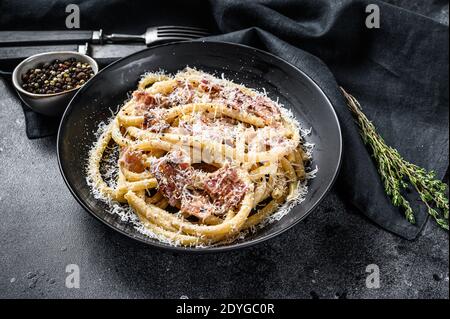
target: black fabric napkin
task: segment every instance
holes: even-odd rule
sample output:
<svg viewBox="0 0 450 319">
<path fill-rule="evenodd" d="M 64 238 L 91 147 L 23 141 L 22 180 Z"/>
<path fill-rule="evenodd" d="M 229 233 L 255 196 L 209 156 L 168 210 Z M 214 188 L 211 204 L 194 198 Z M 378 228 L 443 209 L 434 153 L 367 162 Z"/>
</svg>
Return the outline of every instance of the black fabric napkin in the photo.
<svg viewBox="0 0 450 319">
<path fill-rule="evenodd" d="M 24 114 L 26 127 L 26 134 L 29 139 L 35 139 L 55 135 L 57 132 L 60 120 L 60 117 L 53 117 L 47 116 L 37 113 L 32 110 L 23 102 L 21 102 Z"/>
<path fill-rule="evenodd" d="M 6 73 L 2 72 L 0 75 L 4 78 L 7 89 L 11 94 L 16 95 L 17 99 L 21 106 L 24 114 L 26 130 L 26 134 L 29 139 L 35 139 L 55 135 L 57 132 L 60 120 L 60 117 L 52 117 L 43 115 L 35 112 L 20 99 L 16 94 L 11 78 L 11 74 Z"/>
<path fill-rule="evenodd" d="M 144 10 L 146 1 L 137 1 L 129 6 L 126 1 L 113 0 L 106 2 L 91 1 L 80 3 L 81 12 L 90 12 L 83 21 L 83 29 L 95 29 L 102 27 L 111 31 L 142 32 L 147 26 L 169 24 L 194 24 L 217 29 L 221 35 L 210 39 L 242 43 L 268 51 L 285 59 L 302 70 L 317 82 L 331 100 L 340 120 L 344 142 L 344 156 L 339 179 L 336 186 L 342 197 L 355 206 L 371 220 L 386 229 L 408 239 L 416 238 L 427 219 L 427 212 L 412 193 L 408 194 L 417 217 L 417 225 L 411 225 L 405 220 L 402 211 L 392 206 L 389 198 L 385 195 L 381 181 L 369 152 L 363 144 L 353 119 L 338 88 L 342 86 L 360 101 L 366 114 L 374 123 L 388 144 L 398 149 L 406 159 L 428 169 L 434 169 L 441 179 L 448 167 L 448 28 L 423 16 L 374 0 L 269 0 L 247 1 L 242 0 L 176 1 L 169 6 L 168 1 L 152 1 L 150 10 Z M 36 1 L 26 6 L 42 6 L 39 16 L 30 15 L 20 17 L 23 28 L 40 25 L 43 18 L 56 24 L 64 18 L 63 3 L 52 3 Z M 365 25 L 367 4 L 379 5 L 381 18 L 379 29 L 368 29 Z M 0 16 L 0 21 L 11 24 L 15 20 L 3 12 Z M 27 116 L 27 127 L 33 123 L 42 123 Z M 125 9 L 130 19 L 120 19 Z M 121 20 L 121 25 L 112 22 Z M 179 10 L 169 10 L 168 6 Z M 48 28 L 56 28 L 49 23 Z M 72 0 L 67 3 L 79 2 Z"/>
<path fill-rule="evenodd" d="M 388 230 L 408 239 L 415 239 L 427 219 L 427 211 L 418 201 L 413 193 L 407 195 L 416 213 L 417 224 L 413 225 L 406 221 L 401 210 L 393 207 L 385 192 L 373 161 L 359 135 L 357 127 L 337 86 L 342 86 L 359 100 L 365 113 L 373 122 L 388 144 L 398 149 L 404 158 L 428 169 L 435 169 L 439 178 L 443 177 L 448 167 L 449 134 L 448 117 L 448 28 L 427 18 L 379 1 L 361 1 L 295 0 L 248 1 L 232 0 L 228 1 L 211 1 L 214 15 L 220 30 L 225 34 L 212 39 L 243 43 L 271 52 L 289 61 L 313 78 L 325 92 L 332 102 L 341 123 L 344 143 L 344 156 L 337 188 L 343 196 L 373 221 Z M 367 14 L 365 9 L 368 4 L 379 5 L 381 20 L 379 29 L 368 29 L 365 24 Z"/>
</svg>

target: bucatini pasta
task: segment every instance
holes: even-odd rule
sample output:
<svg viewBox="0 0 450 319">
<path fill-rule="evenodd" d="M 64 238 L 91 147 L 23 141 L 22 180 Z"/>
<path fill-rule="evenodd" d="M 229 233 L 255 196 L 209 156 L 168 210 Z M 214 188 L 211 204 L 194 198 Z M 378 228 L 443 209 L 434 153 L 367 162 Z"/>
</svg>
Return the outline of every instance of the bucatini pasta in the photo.
<svg viewBox="0 0 450 319">
<path fill-rule="evenodd" d="M 297 203 L 306 192 L 306 180 L 312 175 L 306 167 L 310 156 L 310 147 L 303 141 L 302 130 L 289 112 L 263 94 L 221 78 L 191 68 L 187 68 L 173 76 L 160 73 L 145 74 L 132 96 L 121 108 L 109 124 L 105 125 L 89 156 L 87 168 L 88 180 L 95 192 L 105 199 L 131 208 L 149 235 L 174 245 L 193 246 L 207 246 L 231 242 L 264 223 L 279 210 L 287 210 L 288 203 Z M 108 161 L 110 172 L 106 172 L 104 167 Z M 116 151 L 117 159 L 110 155 Z"/>
</svg>

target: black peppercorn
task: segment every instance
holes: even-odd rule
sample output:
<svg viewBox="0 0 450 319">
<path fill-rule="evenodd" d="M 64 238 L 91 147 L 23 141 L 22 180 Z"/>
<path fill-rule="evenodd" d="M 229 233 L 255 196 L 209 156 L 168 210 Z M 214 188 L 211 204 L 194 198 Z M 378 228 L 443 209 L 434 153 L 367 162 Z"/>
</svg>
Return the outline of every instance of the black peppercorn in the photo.
<svg viewBox="0 0 450 319">
<path fill-rule="evenodd" d="M 76 58 L 70 58 L 63 61 L 57 59 L 53 61 L 39 64 L 33 69 L 31 69 L 21 76 L 22 82 L 22 88 L 27 91 L 38 94 L 49 94 L 58 93 L 75 88 L 77 88 L 81 86 L 94 75 L 94 73 L 90 65 L 76 60 Z"/>
</svg>

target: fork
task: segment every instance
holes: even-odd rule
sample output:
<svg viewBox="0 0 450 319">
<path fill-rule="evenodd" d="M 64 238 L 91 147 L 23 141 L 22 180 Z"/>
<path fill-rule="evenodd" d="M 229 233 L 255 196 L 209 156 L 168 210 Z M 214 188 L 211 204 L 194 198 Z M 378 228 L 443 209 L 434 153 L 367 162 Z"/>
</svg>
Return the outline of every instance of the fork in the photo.
<svg viewBox="0 0 450 319">
<path fill-rule="evenodd" d="M 206 29 L 196 27 L 176 26 L 159 26 L 157 27 L 153 27 L 147 28 L 145 33 L 140 35 L 135 35 L 112 33 L 112 34 L 103 36 L 103 40 L 107 42 L 117 43 L 118 42 L 145 42 L 146 45 L 155 44 L 153 43 L 164 41 L 169 41 L 186 40 L 195 39 L 211 35 Z"/>
</svg>

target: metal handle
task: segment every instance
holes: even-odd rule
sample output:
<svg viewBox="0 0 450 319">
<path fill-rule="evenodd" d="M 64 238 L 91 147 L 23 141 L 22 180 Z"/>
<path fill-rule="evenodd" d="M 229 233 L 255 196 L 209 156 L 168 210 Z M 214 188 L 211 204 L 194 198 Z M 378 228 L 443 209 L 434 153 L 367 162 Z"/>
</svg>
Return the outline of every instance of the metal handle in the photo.
<svg viewBox="0 0 450 319">
<path fill-rule="evenodd" d="M 67 30 L 63 31 L 59 31 L 0 31 L 0 46 L 11 47 L 11 46 L 53 44 L 81 44 L 92 41 L 93 31 Z"/>
<path fill-rule="evenodd" d="M 112 33 L 114 34 L 106 35 L 105 37 L 106 41 L 115 43 L 116 42 L 134 42 L 138 41 L 141 42 L 145 40 L 145 37 L 142 35 L 134 35 L 124 34 Z"/>
</svg>

